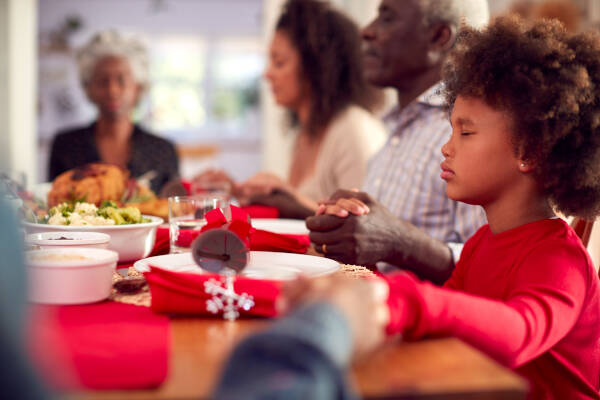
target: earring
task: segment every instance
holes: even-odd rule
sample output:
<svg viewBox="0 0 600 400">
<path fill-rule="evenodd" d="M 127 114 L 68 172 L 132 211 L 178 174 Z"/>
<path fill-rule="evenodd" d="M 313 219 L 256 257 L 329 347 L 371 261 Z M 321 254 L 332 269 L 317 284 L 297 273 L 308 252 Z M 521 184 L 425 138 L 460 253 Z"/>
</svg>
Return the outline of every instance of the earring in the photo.
<svg viewBox="0 0 600 400">
<path fill-rule="evenodd" d="M 527 166 L 526 165 L 526 163 L 522 162 L 521 162 L 520 166 L 523 167 Z"/>
</svg>

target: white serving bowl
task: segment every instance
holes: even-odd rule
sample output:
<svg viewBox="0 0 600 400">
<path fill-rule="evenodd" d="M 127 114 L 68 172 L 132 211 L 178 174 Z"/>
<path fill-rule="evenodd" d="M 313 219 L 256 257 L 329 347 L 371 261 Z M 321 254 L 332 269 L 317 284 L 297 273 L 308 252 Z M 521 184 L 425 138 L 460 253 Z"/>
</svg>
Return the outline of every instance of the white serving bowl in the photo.
<svg viewBox="0 0 600 400">
<path fill-rule="evenodd" d="M 40 249 L 50 249 L 64 247 L 72 248 L 79 247 L 86 247 L 107 249 L 109 246 L 111 237 L 108 234 L 99 232 L 79 232 L 57 231 L 51 232 L 33 233 L 25 236 L 25 243 L 30 246 L 35 246 Z"/>
<path fill-rule="evenodd" d="M 163 223 L 162 218 L 144 215 L 143 217 L 150 219 L 151 222 L 136 224 L 120 225 L 86 226 L 53 225 L 24 222 L 23 225 L 27 233 L 37 233 L 57 231 L 78 232 L 99 232 L 107 234 L 111 237 L 108 249 L 116 251 L 119 255 L 119 262 L 129 262 L 138 260 L 144 258 L 149 255 L 152 250 L 154 245 L 157 226 Z"/>
<path fill-rule="evenodd" d="M 26 251 L 26 259 L 28 286 L 28 297 L 31 302 L 47 304 L 82 304 L 100 301 L 107 298 L 111 294 L 112 286 L 112 279 L 116 266 L 118 254 L 112 250 L 78 247 L 80 248 L 63 248 Z"/>
</svg>

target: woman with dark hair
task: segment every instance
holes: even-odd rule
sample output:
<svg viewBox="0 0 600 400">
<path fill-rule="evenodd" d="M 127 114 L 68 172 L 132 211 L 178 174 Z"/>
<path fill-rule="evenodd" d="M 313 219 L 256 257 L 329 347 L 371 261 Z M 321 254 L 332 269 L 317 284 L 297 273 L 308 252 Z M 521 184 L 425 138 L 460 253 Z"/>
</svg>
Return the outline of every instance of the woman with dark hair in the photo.
<svg viewBox="0 0 600 400">
<path fill-rule="evenodd" d="M 382 125 L 370 112 L 376 103 L 377 93 L 366 81 L 362 72 L 361 38 L 358 27 L 345 15 L 323 2 L 315 0 L 288 0 L 278 20 L 270 48 L 270 62 L 264 76 L 270 83 L 276 102 L 289 110 L 294 127 L 297 132 L 287 182 L 272 173 L 262 172 L 238 186 L 223 171 L 208 171 L 197 177 L 196 181 L 228 180 L 234 189 L 234 194 L 243 202 L 254 202 L 276 204 L 273 200 L 285 196 L 287 202 L 294 199 L 301 207 L 301 212 L 288 215 L 282 209 L 282 216 L 303 217 L 313 214 L 317 207 L 317 201 L 330 195 L 339 188 L 349 189 L 362 186 L 368 160 L 384 143 L 385 131 Z"/>
</svg>

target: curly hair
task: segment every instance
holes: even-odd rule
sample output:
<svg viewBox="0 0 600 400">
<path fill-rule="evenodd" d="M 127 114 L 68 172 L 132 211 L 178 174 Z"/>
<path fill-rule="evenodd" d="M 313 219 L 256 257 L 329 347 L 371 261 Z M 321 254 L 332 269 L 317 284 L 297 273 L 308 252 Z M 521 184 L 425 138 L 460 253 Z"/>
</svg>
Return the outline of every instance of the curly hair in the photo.
<svg viewBox="0 0 600 400">
<path fill-rule="evenodd" d="M 276 24 L 276 30 L 285 32 L 299 53 L 301 68 L 301 78 L 308 83 L 312 99 L 309 119 L 305 127 L 312 136 L 318 135 L 338 113 L 351 104 L 356 104 L 370 111 L 377 105 L 378 97 L 376 89 L 368 84 L 363 74 L 360 31 L 356 24 L 343 14 L 322 1 L 316 0 L 287 0 Z"/>
<path fill-rule="evenodd" d="M 495 109 L 507 111 L 513 120 L 512 138 L 515 154 L 524 159 L 533 161 L 535 179 L 553 207 L 564 214 L 592 218 L 600 214 L 600 36 L 592 32 L 572 36 L 557 20 L 542 20 L 530 25 L 514 16 L 499 18 L 482 31 L 465 28 L 460 33 L 456 49 L 450 56 L 444 68 L 445 95 L 448 107 L 452 107 L 458 95 L 479 98 Z"/>
<path fill-rule="evenodd" d="M 140 84 L 143 90 L 147 89 L 149 82 L 149 63 L 147 51 L 145 47 L 141 41 L 133 37 L 127 37 L 114 30 L 108 30 L 97 33 L 93 36 L 86 45 L 79 49 L 77 53 L 77 59 L 81 81 L 84 88 L 88 85 L 92 78 L 93 73 L 97 63 L 104 58 L 113 56 L 126 59 L 129 63 L 135 80 Z"/>
</svg>

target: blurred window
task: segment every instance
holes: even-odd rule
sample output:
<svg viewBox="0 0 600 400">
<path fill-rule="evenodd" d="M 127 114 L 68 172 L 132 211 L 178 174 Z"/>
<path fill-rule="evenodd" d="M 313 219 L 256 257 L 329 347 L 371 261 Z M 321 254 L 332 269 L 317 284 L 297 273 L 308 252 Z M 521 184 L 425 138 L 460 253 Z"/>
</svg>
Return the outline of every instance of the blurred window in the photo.
<svg viewBox="0 0 600 400">
<path fill-rule="evenodd" d="M 155 132 L 161 132 L 181 143 L 210 139 L 259 139 L 259 88 L 261 75 L 264 67 L 264 55 L 259 38 L 243 38 L 223 37 L 215 40 L 196 36 L 174 36 L 166 35 L 153 38 L 150 49 L 151 55 L 151 86 L 146 100 L 148 104 L 140 110 L 142 120 Z"/>
</svg>

